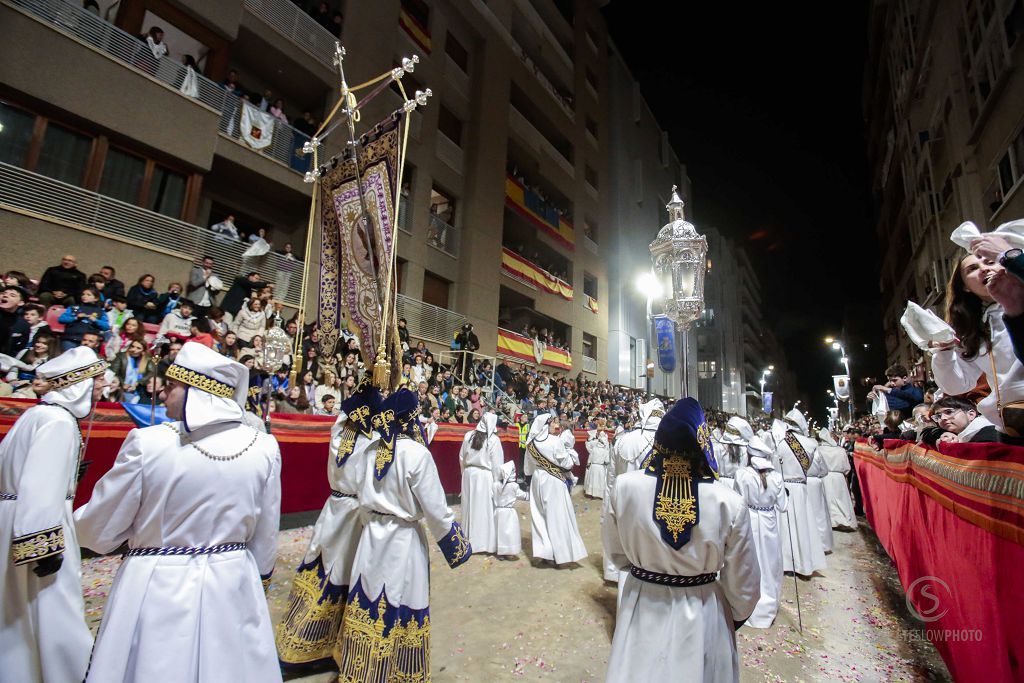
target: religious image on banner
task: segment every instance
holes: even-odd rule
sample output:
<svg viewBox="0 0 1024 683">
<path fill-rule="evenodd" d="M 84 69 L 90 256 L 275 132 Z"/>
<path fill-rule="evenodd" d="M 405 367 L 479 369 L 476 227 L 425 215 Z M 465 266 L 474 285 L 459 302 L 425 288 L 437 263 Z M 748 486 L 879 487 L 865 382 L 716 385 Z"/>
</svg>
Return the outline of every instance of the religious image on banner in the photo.
<svg viewBox="0 0 1024 683">
<path fill-rule="evenodd" d="M 766 391 L 762 393 L 763 413 L 771 414 L 773 406 L 773 392 Z"/>
<path fill-rule="evenodd" d="M 673 372 L 676 366 L 675 341 L 675 331 L 674 324 L 670 319 L 663 315 L 654 317 L 657 343 L 658 359 L 659 366 L 664 372 L 669 373 Z"/>
<path fill-rule="evenodd" d="M 272 141 L 275 119 L 271 114 L 262 111 L 248 102 L 242 101 L 240 131 L 241 137 L 248 146 L 255 150 L 260 150 L 269 146 Z"/>
<path fill-rule="evenodd" d="M 849 375 L 835 375 L 833 378 L 835 395 L 841 400 L 849 400 L 850 396 Z"/>
<path fill-rule="evenodd" d="M 398 123 L 389 119 L 360 139 L 359 163 L 359 183 L 356 175 L 356 166 L 349 151 L 338 157 L 336 164 L 328 166 L 320 181 L 319 216 L 321 223 L 321 266 L 319 288 L 318 324 L 321 350 L 326 354 L 332 354 L 343 326 L 359 339 L 362 353 L 368 365 L 376 358 L 381 331 L 382 286 L 391 257 L 394 234 L 393 215 L 395 182 L 398 170 L 400 140 Z M 370 225 L 361 226 L 362 205 L 359 194 L 360 181 Z M 397 343 L 397 329 L 391 331 L 392 345 Z M 400 373 L 400 364 L 393 363 L 392 374 Z M 392 352 L 392 358 L 400 358 L 400 353 Z"/>
</svg>

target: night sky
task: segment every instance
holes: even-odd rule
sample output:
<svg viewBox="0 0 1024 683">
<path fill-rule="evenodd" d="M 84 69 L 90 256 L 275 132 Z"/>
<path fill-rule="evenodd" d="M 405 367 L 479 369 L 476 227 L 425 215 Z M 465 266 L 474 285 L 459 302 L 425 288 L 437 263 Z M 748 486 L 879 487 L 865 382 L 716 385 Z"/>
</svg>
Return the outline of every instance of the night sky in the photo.
<svg viewBox="0 0 1024 683">
<path fill-rule="evenodd" d="M 797 375 L 798 386 L 811 401 L 814 417 L 823 416 L 831 374 L 842 372 L 835 353 L 825 348 L 823 336 L 840 333 L 846 306 L 877 303 L 879 258 L 871 219 L 862 108 L 863 73 L 866 56 L 867 2 L 828 3 L 828 12 L 815 12 L 804 3 L 651 3 L 649 11 L 638 12 L 638 3 L 612 0 L 603 10 L 611 35 L 688 172 L 693 185 L 690 219 L 700 228 L 713 226 L 746 248 L 761 280 L 765 323 L 776 332 Z M 882 373 L 880 321 L 869 351 L 851 350 L 854 377 Z"/>
</svg>

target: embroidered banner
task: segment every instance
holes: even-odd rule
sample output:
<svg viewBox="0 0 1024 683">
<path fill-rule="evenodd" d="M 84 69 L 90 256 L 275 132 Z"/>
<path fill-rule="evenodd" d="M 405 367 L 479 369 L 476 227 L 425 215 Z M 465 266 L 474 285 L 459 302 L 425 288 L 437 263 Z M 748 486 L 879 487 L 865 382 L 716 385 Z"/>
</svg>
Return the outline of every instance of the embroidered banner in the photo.
<svg viewBox="0 0 1024 683">
<path fill-rule="evenodd" d="M 319 214 L 321 222 L 321 268 L 319 285 L 320 297 L 318 311 L 321 351 L 333 354 L 343 326 L 359 338 L 363 357 L 369 364 L 376 358 L 381 324 L 382 282 L 392 251 L 394 228 L 392 212 L 400 142 L 398 125 L 390 120 L 360 139 L 359 166 L 364 202 L 370 218 L 368 227 L 361 226 L 362 203 L 359 196 L 355 165 L 348 153 L 320 179 Z M 393 362 L 393 379 L 397 379 L 400 365 Z M 392 350 L 391 358 L 400 358 L 400 354 Z M 392 339 L 397 341 L 397 332 L 392 330 Z"/>
<path fill-rule="evenodd" d="M 674 371 L 676 364 L 675 345 L 675 329 L 674 324 L 670 319 L 663 315 L 654 317 L 656 334 L 659 367 L 666 373 L 670 373 Z"/>
<path fill-rule="evenodd" d="M 272 141 L 275 119 L 271 114 L 262 111 L 251 104 L 243 100 L 241 110 L 240 134 L 244 142 L 254 150 L 260 150 L 269 146 Z"/>
<path fill-rule="evenodd" d="M 506 205 L 520 215 L 570 249 L 574 249 L 574 229 L 571 223 L 560 217 L 554 208 L 544 202 L 536 193 L 524 187 L 514 178 L 506 176 Z"/>
<path fill-rule="evenodd" d="M 773 405 L 773 392 L 769 391 L 765 391 L 762 396 L 762 408 L 765 413 L 770 415 L 772 413 Z"/>
<path fill-rule="evenodd" d="M 534 340 L 504 329 L 499 328 L 497 349 L 498 353 L 531 363 L 536 363 Z M 568 370 L 572 370 L 572 363 L 571 354 L 566 350 L 548 346 L 542 348 L 540 364 Z"/>
<path fill-rule="evenodd" d="M 841 400 L 848 400 L 850 397 L 849 375 L 833 375 L 834 388 L 834 392 L 837 398 Z"/>
<path fill-rule="evenodd" d="M 429 31 L 424 27 L 410 14 L 403 7 L 400 11 L 399 22 L 400 27 L 410 36 L 414 42 L 428 54 L 431 52 L 432 45 L 431 38 Z"/>
<path fill-rule="evenodd" d="M 569 301 L 573 300 L 573 290 L 572 286 L 507 248 L 503 247 L 502 252 L 502 269 L 507 272 L 527 281 L 542 290 L 551 293 L 556 294 Z"/>
</svg>

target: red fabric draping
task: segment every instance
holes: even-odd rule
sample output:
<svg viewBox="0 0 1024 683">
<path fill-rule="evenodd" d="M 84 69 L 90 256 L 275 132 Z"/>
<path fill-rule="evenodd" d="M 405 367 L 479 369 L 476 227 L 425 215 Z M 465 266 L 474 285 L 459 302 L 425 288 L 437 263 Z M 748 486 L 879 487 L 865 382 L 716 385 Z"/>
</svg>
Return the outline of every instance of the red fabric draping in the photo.
<svg viewBox="0 0 1024 683">
<path fill-rule="evenodd" d="M 274 413 L 271 417 L 272 432 L 280 445 L 282 461 L 282 514 L 320 509 L 331 491 L 326 478 L 329 435 L 334 418 L 328 417 Z M 88 445 L 84 460 L 90 461 L 89 468 L 78 486 L 74 503 L 76 508 L 88 501 L 95 484 L 113 465 L 123 440 L 135 424 L 118 403 L 99 403 L 90 429 L 88 420 L 81 421 L 82 432 L 89 432 Z M 472 427 L 468 425 L 440 425 L 430 448 L 446 493 L 456 495 L 461 492 L 461 474 L 458 455 L 464 435 Z M 34 400 L 0 399 L 0 441 L 23 411 L 35 404 Z M 506 461 L 515 459 L 518 469 L 518 432 L 514 429 L 499 429 Z M 576 431 L 576 449 L 582 464 L 573 470 L 581 478 L 586 467 L 585 431 Z"/>
<path fill-rule="evenodd" d="M 1024 513 L 1019 477 L 1024 474 L 1024 449 L 994 444 L 969 444 L 943 445 L 941 453 L 898 441 L 885 441 L 886 451 L 874 452 L 866 442 L 858 444 L 854 457 L 867 519 L 895 565 L 902 585 L 918 613 L 935 621 L 919 623 L 919 627 L 935 645 L 956 681 L 1012 681 L 1024 678 L 1024 631 L 1017 625 L 1024 608 L 1024 591 L 1020 590 L 1024 553 L 1018 533 Z M 937 583 L 921 577 L 936 577 L 950 587 L 948 593 Z"/>
</svg>

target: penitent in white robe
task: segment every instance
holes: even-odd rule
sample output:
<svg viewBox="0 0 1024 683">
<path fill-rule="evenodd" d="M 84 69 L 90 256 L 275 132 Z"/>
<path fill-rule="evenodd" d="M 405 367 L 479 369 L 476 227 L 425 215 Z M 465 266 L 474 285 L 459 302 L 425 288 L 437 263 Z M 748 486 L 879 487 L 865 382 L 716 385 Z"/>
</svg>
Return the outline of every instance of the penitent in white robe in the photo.
<svg viewBox="0 0 1024 683">
<path fill-rule="evenodd" d="M 552 561 L 556 564 L 578 562 L 587 556 L 587 551 L 580 534 L 573 504 L 566 480 L 555 476 L 539 467 L 535 467 L 530 489 L 530 499 L 532 538 L 532 557 Z M 569 471 L 574 461 L 564 448 L 564 444 L 559 436 L 549 435 L 532 441 L 548 460 L 565 471 L 564 477 L 572 476 Z M 528 447 L 526 458 L 532 461 L 533 457 Z"/>
<path fill-rule="evenodd" d="M 411 438 L 400 436 L 396 439 L 392 465 L 380 481 L 375 476 L 376 453 L 381 440 L 376 436 L 368 445 L 368 465 L 359 489 L 360 514 L 364 524 L 353 565 L 342 633 L 335 656 L 339 663 L 340 681 L 430 680 L 429 560 L 427 535 L 420 521 L 425 521 L 430 538 L 435 540 L 451 566 L 457 566 L 468 559 L 473 551 L 447 502 L 434 461 L 429 451 Z"/>
<path fill-rule="evenodd" d="M 602 507 L 603 572 L 605 581 L 620 582 L 620 573 L 611 559 L 607 550 L 609 540 L 606 534 L 603 520 L 607 517 L 611 493 L 617 477 L 629 472 L 639 470 L 644 460 L 651 451 L 655 434 L 660 423 L 660 418 L 649 418 L 646 423 L 646 427 L 634 429 L 620 434 L 616 437 L 611 453 L 611 461 L 608 467 L 607 485 Z"/>
<path fill-rule="evenodd" d="M 589 431 L 588 438 L 585 443 L 588 453 L 588 461 L 584 484 L 584 493 L 590 497 L 603 498 L 605 494 L 607 485 L 608 470 L 611 454 L 611 450 L 606 432 L 594 429 Z"/>
<path fill-rule="evenodd" d="M 829 515 L 834 529 L 855 530 L 857 526 L 852 497 L 847 483 L 846 476 L 850 469 L 848 454 L 843 447 L 823 444 L 818 449 L 828 470 L 823 480 L 825 493 L 828 503 Z"/>
<path fill-rule="evenodd" d="M 462 476 L 461 506 L 462 514 L 462 527 L 472 546 L 474 553 L 496 553 L 496 538 L 493 490 L 494 483 L 500 476 L 500 471 L 504 458 L 500 438 L 494 433 L 487 435 L 482 448 L 476 450 L 470 446 L 475 434 L 485 434 L 474 429 L 465 435 L 459 454 Z"/>
<path fill-rule="evenodd" d="M 170 426 L 182 430 L 180 421 L 130 431 L 111 470 L 97 483 L 89 502 L 75 513 L 81 545 L 108 554 L 127 541 L 131 548 L 203 547 L 244 541 L 248 548 L 215 554 L 132 556 L 124 560 L 114 580 L 90 664 L 88 683 L 150 683 L 190 683 L 212 681 L 281 682 L 270 617 L 261 577 L 269 581 L 276 557 L 280 506 L 280 455 L 276 439 L 239 423 L 218 423 L 192 431 L 187 437 L 213 455 L 234 455 L 252 441 L 252 447 L 232 460 L 213 460 L 188 444 Z"/>
<path fill-rule="evenodd" d="M 772 459 L 776 464 L 781 460 L 781 470 L 788 495 L 787 509 L 780 518 L 784 572 L 794 571 L 799 574 L 807 576 L 825 568 L 826 562 L 821 536 L 818 530 L 817 523 L 809 497 L 805 473 L 791 449 L 784 440 L 779 439 Z M 816 442 L 806 437 L 798 436 L 799 441 L 812 459 Z"/>
<path fill-rule="evenodd" d="M 340 634 L 353 562 L 363 525 L 359 510 L 357 494 L 368 466 L 367 461 L 373 454 L 367 450 L 371 439 L 354 433 L 343 413 L 332 427 L 327 464 L 327 474 L 332 492 L 326 501 L 314 527 L 310 541 L 292 585 L 288 609 L 276 630 L 278 656 L 283 664 L 301 664 L 330 659 Z M 349 457 L 342 464 L 338 456 L 342 439 L 353 439 L 355 444 Z"/>
<path fill-rule="evenodd" d="M 22 683 L 79 683 L 85 676 L 93 640 L 85 622 L 82 593 L 80 550 L 73 521 L 71 496 L 75 490 L 80 439 L 76 420 L 65 408 L 41 404 L 30 408 L 18 419 L 0 445 L 0 493 L 6 494 L 0 501 L 0 657 L 0 680 Z M 63 563 L 57 573 L 39 579 L 33 571 L 35 564 L 28 553 L 41 558 L 58 552 L 63 552 Z"/>
<path fill-rule="evenodd" d="M 495 526 L 496 530 L 497 554 L 504 556 L 514 556 L 520 554 L 522 547 L 521 531 L 518 513 L 515 507 L 516 501 L 528 499 L 528 495 L 518 485 L 514 462 L 509 461 L 503 465 L 500 479 L 494 483 Z"/>
<path fill-rule="evenodd" d="M 825 492 L 823 477 L 829 473 L 820 453 L 816 451 L 812 460 L 811 466 L 807 473 L 807 486 L 808 496 L 816 525 L 822 544 L 823 550 L 827 553 L 832 553 L 833 543 L 832 524 L 829 513 L 829 507 Z"/>
<path fill-rule="evenodd" d="M 766 470 L 767 487 L 763 485 L 757 469 L 746 465 L 735 472 L 735 490 L 742 496 L 749 510 L 751 527 L 761 573 L 760 590 L 761 596 L 746 625 L 757 628 L 769 628 L 777 615 L 783 575 L 783 568 L 779 526 L 780 513 L 786 509 L 787 498 L 781 473 L 773 469 Z"/>
<path fill-rule="evenodd" d="M 606 681 L 610 683 L 631 683 L 635 681 L 739 681 L 739 661 L 733 622 L 748 619 L 758 601 L 760 580 L 758 561 L 746 504 L 737 493 L 718 481 L 698 484 L 695 491 L 699 499 L 699 520 L 688 542 L 677 551 L 663 540 L 652 516 L 657 478 L 640 471 L 618 477 L 606 522 L 609 556 L 624 573 Z M 719 572 L 719 580 L 702 586 L 684 587 L 660 585 L 642 581 L 627 573 L 631 564 L 661 574 L 688 576 Z"/>
</svg>

